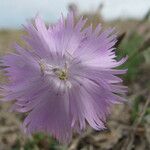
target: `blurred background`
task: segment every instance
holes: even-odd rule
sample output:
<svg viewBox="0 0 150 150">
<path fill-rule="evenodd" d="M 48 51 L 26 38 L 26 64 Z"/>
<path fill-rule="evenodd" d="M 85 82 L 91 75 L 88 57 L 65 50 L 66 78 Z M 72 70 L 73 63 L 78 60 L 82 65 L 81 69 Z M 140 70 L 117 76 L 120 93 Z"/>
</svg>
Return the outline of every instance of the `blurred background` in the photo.
<svg viewBox="0 0 150 150">
<path fill-rule="evenodd" d="M 11 51 L 11 45 L 16 41 L 21 43 L 20 36 L 24 34 L 22 27 L 22 24 L 26 24 L 26 21 L 30 20 L 38 14 L 40 14 L 49 25 L 55 23 L 62 13 L 66 15 L 68 11 L 74 11 L 78 17 L 82 15 L 89 18 L 88 24 L 92 23 L 94 27 L 100 22 L 105 28 L 110 27 L 115 27 L 118 32 L 118 41 L 116 45 L 117 49 L 118 59 L 126 55 L 130 56 L 127 63 L 120 68 L 128 68 L 128 74 L 123 76 L 125 85 L 129 86 L 129 91 L 126 97 L 128 100 L 128 104 L 115 106 L 112 110 L 112 115 L 109 117 L 107 122 L 108 130 L 99 132 L 93 131 L 90 127 L 82 136 L 74 135 L 72 142 L 68 145 L 62 145 L 49 136 L 41 134 L 37 134 L 27 138 L 20 130 L 20 125 L 25 116 L 15 113 L 11 113 L 7 111 L 10 105 L 10 104 L 4 104 L 0 103 L 0 150 L 150 150 L 150 0 L 94 0 L 54 0 L 56 1 L 48 0 L 0 0 L 0 56 L 4 55 Z M 6 82 L 6 78 L 2 72 L 0 75 L 0 82 Z"/>
</svg>

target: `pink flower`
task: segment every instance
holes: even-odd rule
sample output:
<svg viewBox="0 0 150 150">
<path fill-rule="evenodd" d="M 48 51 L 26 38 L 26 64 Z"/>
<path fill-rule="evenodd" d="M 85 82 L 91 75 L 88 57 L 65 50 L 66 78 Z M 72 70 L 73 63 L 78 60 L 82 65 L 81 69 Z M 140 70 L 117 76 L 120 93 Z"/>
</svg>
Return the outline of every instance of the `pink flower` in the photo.
<svg viewBox="0 0 150 150">
<path fill-rule="evenodd" d="M 42 20 L 39 16 L 35 18 L 35 25 L 29 24 L 24 28 L 28 32 L 28 36 L 23 37 L 24 41 L 28 44 L 28 48 L 24 48 L 16 44 L 16 53 L 7 55 L 3 57 L 3 64 L 10 67 L 3 69 L 5 70 L 10 82 L 2 87 L 4 91 L 4 101 L 15 100 L 15 102 L 11 109 L 20 112 L 29 112 L 23 124 L 26 132 L 30 134 L 37 132 L 42 132 L 50 134 L 61 142 L 69 142 L 74 131 L 79 133 L 86 128 L 86 121 L 92 127 L 97 130 L 101 130 L 105 129 L 106 118 L 110 111 L 110 107 L 114 104 L 124 102 L 125 100 L 121 95 L 126 92 L 126 87 L 122 85 L 122 80 L 117 75 L 126 73 L 126 70 L 118 70 L 114 68 L 126 62 L 126 58 L 121 59 L 120 61 L 116 61 L 115 48 L 114 46 L 117 40 L 113 29 L 109 29 L 103 32 L 99 24 L 94 31 L 90 25 L 88 28 L 84 28 L 86 20 L 82 18 L 75 23 L 73 13 L 69 13 L 66 20 L 62 18 L 59 22 L 54 25 L 47 28 Z"/>
</svg>

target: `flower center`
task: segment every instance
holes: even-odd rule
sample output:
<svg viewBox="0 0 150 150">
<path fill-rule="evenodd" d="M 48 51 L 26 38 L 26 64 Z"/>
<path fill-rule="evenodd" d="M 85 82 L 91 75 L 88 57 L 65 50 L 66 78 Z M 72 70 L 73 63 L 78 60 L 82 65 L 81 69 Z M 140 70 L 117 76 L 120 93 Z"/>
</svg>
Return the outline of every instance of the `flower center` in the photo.
<svg viewBox="0 0 150 150">
<path fill-rule="evenodd" d="M 67 80 L 68 78 L 68 70 L 66 65 L 63 67 L 62 68 L 57 66 L 53 66 L 48 64 L 44 61 L 43 60 L 39 63 L 41 70 L 41 72 L 45 73 L 47 75 L 55 75 L 61 80 Z"/>
<path fill-rule="evenodd" d="M 68 74 L 66 69 L 64 69 L 54 68 L 53 71 L 57 77 L 61 80 L 67 80 L 68 78 Z"/>
<path fill-rule="evenodd" d="M 69 80 L 69 69 L 67 63 L 66 63 L 63 65 L 59 66 L 55 65 L 51 65 L 44 60 L 42 60 L 39 62 L 40 70 L 41 68 L 41 73 L 47 77 L 48 79 L 51 78 L 52 78 L 54 83 L 59 90 L 62 89 L 60 90 L 64 91 L 64 89 L 69 88 L 73 87 L 72 86 L 71 82 Z"/>
</svg>

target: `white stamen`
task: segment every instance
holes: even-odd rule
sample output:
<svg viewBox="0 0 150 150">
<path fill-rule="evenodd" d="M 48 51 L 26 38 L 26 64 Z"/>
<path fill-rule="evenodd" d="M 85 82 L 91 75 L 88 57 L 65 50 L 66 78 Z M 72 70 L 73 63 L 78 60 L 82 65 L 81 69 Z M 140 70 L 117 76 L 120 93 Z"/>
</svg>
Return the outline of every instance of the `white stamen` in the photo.
<svg viewBox="0 0 150 150">
<path fill-rule="evenodd" d="M 41 60 L 39 63 L 40 67 L 41 67 L 41 71 L 49 78 L 53 78 L 52 79 L 55 85 L 58 89 L 58 90 L 62 90 L 61 91 L 67 88 L 71 88 L 72 86 L 71 82 L 69 80 L 69 66 L 67 61 L 65 62 L 64 67 L 56 66 L 48 64 L 45 60 Z"/>
</svg>

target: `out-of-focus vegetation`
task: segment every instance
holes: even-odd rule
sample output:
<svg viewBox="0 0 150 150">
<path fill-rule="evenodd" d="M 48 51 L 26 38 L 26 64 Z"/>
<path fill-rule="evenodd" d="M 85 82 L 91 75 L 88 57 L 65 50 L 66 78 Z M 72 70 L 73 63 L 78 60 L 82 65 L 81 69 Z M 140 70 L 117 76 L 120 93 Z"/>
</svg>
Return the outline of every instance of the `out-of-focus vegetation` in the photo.
<svg viewBox="0 0 150 150">
<path fill-rule="evenodd" d="M 108 120 L 108 130 L 99 132 L 94 131 L 90 128 L 82 135 L 74 135 L 72 142 L 68 145 L 62 145 L 57 142 L 49 136 L 41 134 L 37 134 L 31 137 L 26 137 L 20 130 L 20 126 L 22 119 L 23 121 L 22 115 L 6 112 L 10 104 L 0 104 L 0 150 L 149 150 L 150 148 L 150 29 L 149 12 L 142 21 L 132 20 L 128 20 L 124 21 L 118 20 L 110 22 L 105 22 L 100 15 L 99 12 L 102 7 L 101 5 L 99 9 L 94 12 L 84 13 L 83 15 L 88 17 L 90 21 L 88 24 L 92 23 L 94 27 L 99 23 L 103 24 L 104 28 L 112 26 L 113 27 L 115 26 L 118 31 L 118 42 L 116 45 L 117 49 L 116 52 L 119 60 L 122 56 L 129 55 L 128 61 L 121 67 L 128 68 L 128 73 L 124 77 L 126 86 L 129 86 L 129 91 L 127 95 L 128 103 L 124 105 L 113 106 L 112 114 Z M 19 38 L 25 32 L 21 31 L 0 30 L 0 56 L 12 51 L 10 48 L 12 43 L 16 41 L 21 42 Z M 73 9 L 79 15 L 77 8 L 73 5 L 69 5 L 69 9 Z M 5 78 L 3 75 L 0 76 L 1 82 L 5 82 Z"/>
</svg>

